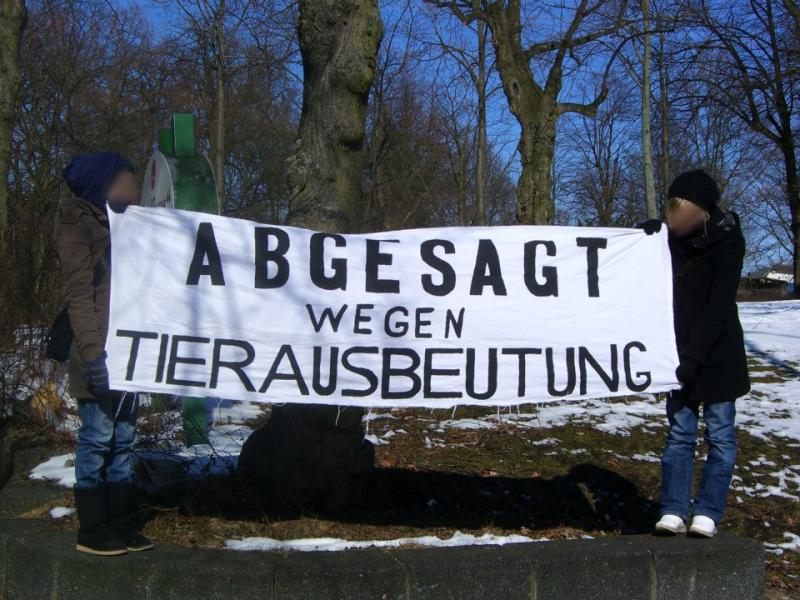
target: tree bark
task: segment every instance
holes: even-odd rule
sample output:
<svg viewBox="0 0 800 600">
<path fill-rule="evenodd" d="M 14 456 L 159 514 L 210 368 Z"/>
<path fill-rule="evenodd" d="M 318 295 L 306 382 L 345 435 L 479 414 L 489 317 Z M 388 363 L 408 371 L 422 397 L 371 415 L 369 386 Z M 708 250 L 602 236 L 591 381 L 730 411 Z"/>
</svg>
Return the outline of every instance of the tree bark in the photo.
<svg viewBox="0 0 800 600">
<path fill-rule="evenodd" d="M 649 0 L 641 0 L 643 36 L 642 77 L 641 116 L 642 150 L 643 159 L 647 215 L 649 219 L 657 219 L 657 213 L 652 150 L 651 125 L 651 43 L 649 29 Z"/>
<path fill-rule="evenodd" d="M 667 65 L 665 55 L 664 33 L 662 31 L 659 35 L 659 52 L 658 63 L 660 96 L 659 101 L 661 125 L 661 160 L 662 196 L 666 201 L 671 180 L 670 139 L 669 105 L 668 96 L 669 85 Z"/>
<path fill-rule="evenodd" d="M 498 2 L 488 6 L 487 21 L 492 32 L 492 39 L 498 70 L 510 110 L 517 120 L 521 129 L 518 150 L 520 154 L 521 170 L 517 186 L 517 222 L 521 224 L 546 224 L 551 222 L 555 212 L 554 199 L 552 193 L 552 169 L 555 145 L 556 123 L 558 112 L 556 89 L 541 88 L 530 73 L 529 59 L 521 46 L 519 14 L 510 13 Z"/>
<path fill-rule="evenodd" d="M 782 145 L 785 166 L 786 180 L 786 193 L 791 215 L 791 224 L 793 251 L 793 276 L 794 286 L 793 297 L 800 299 L 800 178 L 798 174 L 797 159 L 792 137 L 787 135 Z"/>
<path fill-rule="evenodd" d="M 521 161 L 521 173 L 518 181 L 517 194 L 517 222 L 521 224 L 550 224 L 555 216 L 555 208 L 552 171 L 555 151 L 557 108 L 555 98 L 551 96 L 543 96 L 519 111 L 522 116 L 519 149 Z"/>
<path fill-rule="evenodd" d="M 8 179 L 16 97 L 19 85 L 19 51 L 20 41 L 26 18 L 25 0 L 1 0 L 0 5 L 0 240 L 4 239 L 8 224 Z"/>
<path fill-rule="evenodd" d="M 359 231 L 363 210 L 361 183 L 367 102 L 375 71 L 377 50 L 382 36 L 382 25 L 376 0 L 300 0 L 299 34 L 304 73 L 303 105 L 296 151 L 289 160 L 288 175 L 292 191 L 288 221 L 290 225 L 332 232 Z M 365 476 L 372 469 L 374 457 L 372 446 L 363 438 L 362 409 L 292 404 L 273 408 L 271 419 L 247 440 L 240 455 L 239 471 L 263 493 L 265 502 L 276 512 L 291 513 L 307 508 L 325 512 L 333 512 L 359 501 L 365 490 Z"/>
<path fill-rule="evenodd" d="M 382 34 L 380 15 L 375 0 L 305 0 L 300 2 L 299 32 L 304 73 L 303 104 L 297 148 L 288 165 L 289 183 L 293 190 L 290 204 L 289 221 L 292 225 L 330 231 L 358 231 L 361 221 L 361 176 L 363 164 L 362 147 L 364 142 L 368 95 L 375 74 L 376 54 Z"/>
<path fill-rule="evenodd" d="M 477 146 L 476 169 L 476 212 L 475 225 L 486 225 L 486 210 L 485 195 L 488 148 L 487 131 L 487 86 L 486 63 L 486 24 L 480 21 L 477 24 L 478 62 L 477 76 L 475 81 L 478 103 Z M 477 11 L 479 7 L 479 0 L 473 0 L 473 11 Z"/>
<path fill-rule="evenodd" d="M 517 222 L 521 224 L 550 224 L 555 215 L 552 173 L 555 149 L 557 119 L 562 113 L 573 112 L 594 118 L 598 106 L 605 100 L 607 93 L 606 82 L 604 77 L 602 90 L 592 103 L 584 104 L 558 101 L 563 82 L 563 65 L 565 57 L 571 49 L 615 32 L 618 28 L 619 20 L 612 26 L 579 36 L 577 32 L 585 18 L 606 3 L 600 1 L 589 7 L 587 0 L 581 1 L 570 24 L 560 39 L 523 46 L 520 0 L 483 2 L 484 9 L 480 17 L 489 25 L 498 70 L 510 110 L 519 123 L 521 131 L 518 149 L 520 154 L 521 170 L 517 187 Z M 530 61 L 536 56 L 552 53 L 554 54 L 544 85 L 539 85 L 533 75 Z"/>
<path fill-rule="evenodd" d="M 215 34 L 217 46 L 217 52 L 215 69 L 216 73 L 216 102 L 215 137 L 215 165 L 219 214 L 225 214 L 226 197 L 225 190 L 225 103 L 226 99 L 225 88 L 227 74 L 225 70 L 226 48 L 226 35 L 224 27 L 225 7 L 225 0 L 220 0 L 217 13 Z"/>
</svg>

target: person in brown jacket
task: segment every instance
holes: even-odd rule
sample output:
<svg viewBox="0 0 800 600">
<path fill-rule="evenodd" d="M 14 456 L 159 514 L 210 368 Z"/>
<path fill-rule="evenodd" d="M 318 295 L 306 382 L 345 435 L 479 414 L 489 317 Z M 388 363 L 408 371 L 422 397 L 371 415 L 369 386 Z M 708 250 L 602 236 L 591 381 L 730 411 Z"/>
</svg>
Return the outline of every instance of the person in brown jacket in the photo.
<svg viewBox="0 0 800 600">
<path fill-rule="evenodd" d="M 122 211 L 130 204 L 138 203 L 138 186 L 131 163 L 118 154 L 102 152 L 74 157 L 63 171 L 63 176 L 73 196 L 62 201 L 59 206 L 54 234 L 60 260 L 63 289 L 73 332 L 73 344 L 69 361 L 70 394 L 77 399 L 81 424 L 77 437 L 75 460 L 76 483 L 74 488 L 79 524 L 77 550 L 98 555 L 118 555 L 152 548 L 153 544 L 138 532 L 129 505 L 130 492 L 133 475 L 131 462 L 138 408 L 138 396 L 133 393 L 110 390 L 104 347 L 108 328 L 110 277 L 110 239 L 107 209 Z"/>
</svg>

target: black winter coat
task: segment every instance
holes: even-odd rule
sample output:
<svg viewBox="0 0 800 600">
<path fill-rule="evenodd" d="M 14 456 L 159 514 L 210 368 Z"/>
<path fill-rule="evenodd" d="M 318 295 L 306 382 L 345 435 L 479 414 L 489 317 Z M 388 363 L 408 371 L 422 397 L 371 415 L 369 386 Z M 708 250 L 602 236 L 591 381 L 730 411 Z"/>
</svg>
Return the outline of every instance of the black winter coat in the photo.
<svg viewBox="0 0 800 600">
<path fill-rule="evenodd" d="M 674 288 L 674 311 L 676 340 L 679 357 L 695 360 L 700 365 L 696 382 L 688 388 L 677 393 L 691 403 L 730 401 L 746 394 L 750 389 L 743 335 L 736 302 L 736 294 L 742 271 L 745 245 L 738 217 L 735 213 L 714 209 L 705 227 L 696 234 L 680 239 L 670 234 L 670 248 L 673 266 Z"/>
</svg>

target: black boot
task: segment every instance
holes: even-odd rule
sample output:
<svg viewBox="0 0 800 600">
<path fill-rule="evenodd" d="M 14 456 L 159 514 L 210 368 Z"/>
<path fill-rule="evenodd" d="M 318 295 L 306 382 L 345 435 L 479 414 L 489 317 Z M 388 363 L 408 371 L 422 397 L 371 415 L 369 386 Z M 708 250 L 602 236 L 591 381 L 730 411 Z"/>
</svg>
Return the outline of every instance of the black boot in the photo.
<svg viewBox="0 0 800 600">
<path fill-rule="evenodd" d="M 128 551 L 140 551 L 152 549 L 154 546 L 151 540 L 139 533 L 136 520 L 131 512 L 130 505 L 130 484 L 124 483 L 109 483 L 106 488 L 109 523 L 109 527 L 122 539 Z"/>
<path fill-rule="evenodd" d="M 127 549 L 121 538 L 110 529 L 108 522 L 106 507 L 106 494 L 105 485 L 91 488 L 74 487 L 74 491 L 79 524 L 76 549 L 89 554 L 104 556 L 114 556 L 128 553 Z"/>
</svg>

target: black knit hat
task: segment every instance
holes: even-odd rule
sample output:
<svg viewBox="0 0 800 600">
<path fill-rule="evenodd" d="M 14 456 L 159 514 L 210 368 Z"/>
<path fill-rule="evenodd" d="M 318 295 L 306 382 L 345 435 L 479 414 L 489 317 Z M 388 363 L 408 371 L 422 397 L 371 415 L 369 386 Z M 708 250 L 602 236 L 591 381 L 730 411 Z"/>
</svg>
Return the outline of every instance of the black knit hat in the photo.
<svg viewBox="0 0 800 600">
<path fill-rule="evenodd" d="M 677 197 L 691 202 L 708 212 L 711 212 L 718 202 L 720 197 L 719 189 L 715 180 L 707 173 L 704 170 L 698 169 L 679 174 L 673 181 L 669 187 L 668 194 L 669 198 Z"/>
</svg>

